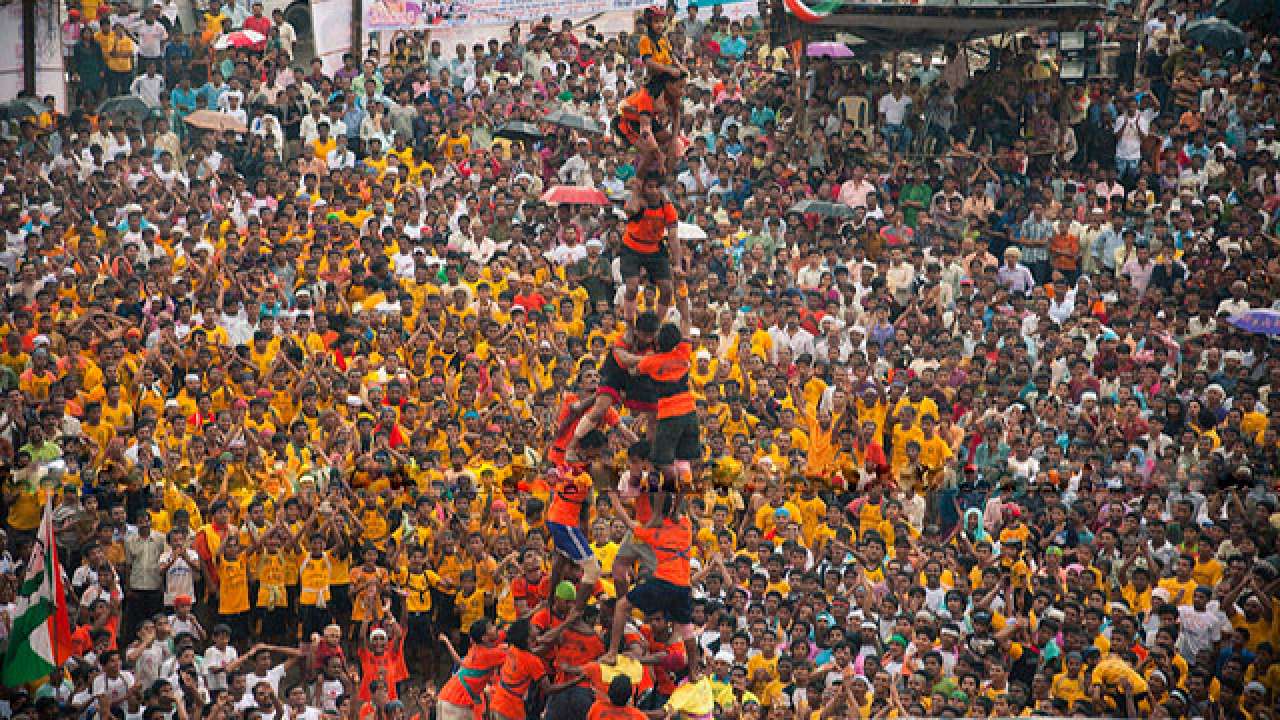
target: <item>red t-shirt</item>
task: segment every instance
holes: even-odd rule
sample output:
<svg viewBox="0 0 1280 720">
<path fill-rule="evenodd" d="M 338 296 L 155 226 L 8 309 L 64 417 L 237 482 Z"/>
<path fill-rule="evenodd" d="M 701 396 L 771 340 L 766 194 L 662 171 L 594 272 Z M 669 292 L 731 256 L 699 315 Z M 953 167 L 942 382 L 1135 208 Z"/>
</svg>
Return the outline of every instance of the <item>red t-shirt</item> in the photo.
<svg viewBox="0 0 1280 720">
<path fill-rule="evenodd" d="M 513 305 L 522 307 L 528 312 L 536 311 L 541 312 L 547 301 L 541 294 L 536 292 L 527 295 L 523 294 L 517 294 L 512 301 Z"/>
<path fill-rule="evenodd" d="M 661 652 L 684 657 L 684 644 L 672 637 L 673 642 L 661 642 L 654 639 L 653 632 L 649 625 L 641 626 L 641 632 L 648 644 L 649 653 L 654 654 Z M 676 689 L 675 679 L 671 671 L 663 667 L 665 663 L 648 667 L 654 677 L 654 683 L 659 693 L 670 696 Z"/>
<path fill-rule="evenodd" d="M 243 21 L 243 27 L 245 29 L 260 33 L 264 38 L 268 37 L 272 26 L 271 20 L 264 15 L 260 17 L 251 15 Z M 253 44 L 252 48 L 255 50 L 261 50 L 265 49 L 266 43 L 265 39 L 264 41 Z"/>
</svg>

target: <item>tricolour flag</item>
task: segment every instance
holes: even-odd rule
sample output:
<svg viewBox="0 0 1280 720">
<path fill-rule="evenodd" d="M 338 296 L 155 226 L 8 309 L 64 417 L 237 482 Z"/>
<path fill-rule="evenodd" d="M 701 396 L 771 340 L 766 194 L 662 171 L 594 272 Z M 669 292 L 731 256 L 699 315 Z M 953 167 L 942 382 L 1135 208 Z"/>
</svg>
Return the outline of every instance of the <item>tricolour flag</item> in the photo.
<svg viewBox="0 0 1280 720">
<path fill-rule="evenodd" d="M 19 589 L 3 670 L 2 685 L 14 687 L 44 678 L 69 657 L 71 650 L 71 637 L 62 570 L 58 560 L 52 520 L 52 504 L 50 500 L 46 506 L 22 583 Z"/>
</svg>

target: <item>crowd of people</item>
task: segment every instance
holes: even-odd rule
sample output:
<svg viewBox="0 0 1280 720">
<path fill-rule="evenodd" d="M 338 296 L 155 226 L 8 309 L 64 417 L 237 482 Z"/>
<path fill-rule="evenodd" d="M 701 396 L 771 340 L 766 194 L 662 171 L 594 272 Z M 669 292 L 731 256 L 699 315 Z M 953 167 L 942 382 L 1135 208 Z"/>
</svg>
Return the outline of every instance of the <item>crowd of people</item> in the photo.
<svg viewBox="0 0 1280 720">
<path fill-rule="evenodd" d="M 1195 42 L 1187 28 L 1216 12 L 1211 1 L 1115 2 L 1085 29 L 1119 46 L 1115 77 L 1057 78 L 1054 33 L 1033 39 L 1032 54 L 997 47 L 971 75 L 926 54 L 812 59 L 756 18 L 728 19 L 721 8 L 648 8 L 620 35 L 549 18 L 449 52 L 429 32 L 403 31 L 330 71 L 297 61 L 298 35 L 279 12 L 209 0 L 185 28 L 174 5 L 81 2 L 65 28 L 69 106 L 6 119 L 0 143 L 0 281 L 1 645 L 10 641 L 37 528 L 50 508 L 72 625 L 68 660 L 39 682 L 0 690 L 0 717 L 123 720 L 785 719 L 1057 716 L 1240 720 L 1280 719 L 1278 510 L 1280 355 L 1272 338 L 1235 327 L 1244 313 L 1280 309 L 1280 39 L 1271 16 L 1242 19 L 1247 42 L 1227 48 Z M 125 93 L 145 101 L 144 114 L 99 112 L 101 101 Z M 543 202 L 554 186 L 599 190 L 590 202 Z M 215 131 L 186 122 L 198 110 L 232 122 Z M 223 42 L 243 29 L 263 38 L 250 44 Z"/>
</svg>

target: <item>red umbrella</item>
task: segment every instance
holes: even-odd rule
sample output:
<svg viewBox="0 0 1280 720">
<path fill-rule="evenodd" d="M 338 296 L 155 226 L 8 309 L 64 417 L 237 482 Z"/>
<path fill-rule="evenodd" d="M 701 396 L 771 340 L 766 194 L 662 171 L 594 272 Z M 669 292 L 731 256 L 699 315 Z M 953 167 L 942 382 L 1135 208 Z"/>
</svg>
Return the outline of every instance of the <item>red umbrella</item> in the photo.
<svg viewBox="0 0 1280 720">
<path fill-rule="evenodd" d="M 601 191 L 592 187 L 556 185 L 545 191 L 541 197 L 542 202 L 553 205 L 592 205 L 605 206 L 610 204 L 608 197 Z"/>
<path fill-rule="evenodd" d="M 248 48 L 265 43 L 266 39 L 261 33 L 251 30 L 239 30 L 222 36 L 217 39 L 214 45 L 215 49 L 225 49 L 229 47 L 242 48 Z"/>
</svg>

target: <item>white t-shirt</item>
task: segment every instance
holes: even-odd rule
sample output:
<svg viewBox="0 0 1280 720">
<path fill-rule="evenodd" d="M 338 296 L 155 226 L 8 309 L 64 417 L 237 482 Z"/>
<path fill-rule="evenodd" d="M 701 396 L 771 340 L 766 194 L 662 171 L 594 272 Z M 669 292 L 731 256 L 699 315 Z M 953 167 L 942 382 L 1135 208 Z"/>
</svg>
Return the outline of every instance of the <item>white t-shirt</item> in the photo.
<svg viewBox="0 0 1280 720">
<path fill-rule="evenodd" d="M 313 707 L 307 706 L 300 710 L 296 711 L 286 705 L 283 715 L 285 720 L 322 720 L 324 714 L 318 709 Z"/>
<path fill-rule="evenodd" d="M 890 125 L 902 125 L 907 111 L 912 106 L 912 101 L 909 95 L 904 95 L 899 98 L 895 98 L 890 94 L 885 94 L 879 101 L 877 110 L 885 116 L 885 122 Z"/>
<path fill-rule="evenodd" d="M 108 678 L 105 674 L 101 674 L 94 678 L 92 685 L 92 691 L 94 698 L 106 695 L 110 705 L 114 706 L 124 702 L 127 698 L 130 689 L 135 683 L 134 675 L 130 672 L 122 670 L 116 678 Z"/>
<path fill-rule="evenodd" d="M 250 703 L 250 708 L 257 703 L 253 697 L 253 690 L 258 684 L 264 682 L 268 683 L 273 690 L 278 696 L 279 692 L 279 684 L 285 675 L 286 671 L 284 665 L 277 665 L 269 670 L 265 676 L 261 676 L 254 673 L 248 673 L 246 676 L 246 692 L 242 699 L 242 703 Z"/>
<path fill-rule="evenodd" d="M 1149 125 L 1141 115 L 1133 116 L 1124 115 L 1118 118 L 1115 123 L 1114 130 L 1117 136 L 1116 157 L 1125 160 L 1137 160 L 1141 158 L 1141 136 L 1149 131 Z"/>
<path fill-rule="evenodd" d="M 164 601 L 166 605 L 171 606 L 177 596 L 185 594 L 194 597 L 195 593 L 194 573 L 200 562 L 199 557 L 195 551 L 189 548 L 174 559 L 175 551 L 171 548 L 167 548 L 161 556 L 159 562 L 162 566 L 172 559 L 172 563 L 165 572 Z"/>
<path fill-rule="evenodd" d="M 345 692 L 343 684 L 340 680 L 332 679 L 327 679 L 322 682 L 320 693 L 320 703 L 323 710 L 327 712 L 337 712 L 337 700 Z"/>
<path fill-rule="evenodd" d="M 220 649 L 215 646 L 208 647 L 203 657 L 206 683 L 210 691 L 226 689 L 227 685 L 225 668 L 239 658 L 235 646 L 229 645 L 224 649 Z"/>
</svg>

